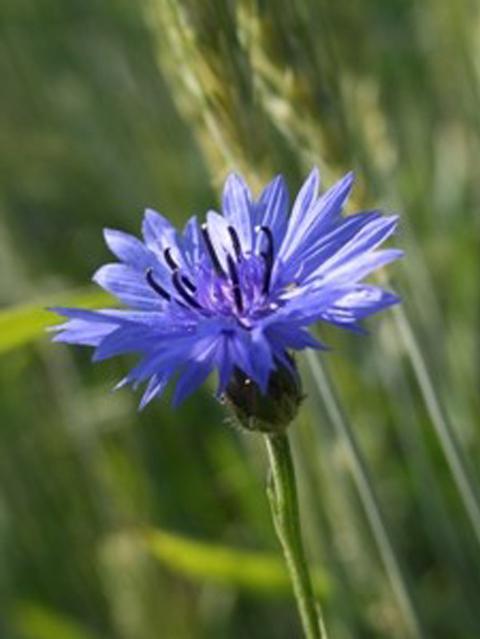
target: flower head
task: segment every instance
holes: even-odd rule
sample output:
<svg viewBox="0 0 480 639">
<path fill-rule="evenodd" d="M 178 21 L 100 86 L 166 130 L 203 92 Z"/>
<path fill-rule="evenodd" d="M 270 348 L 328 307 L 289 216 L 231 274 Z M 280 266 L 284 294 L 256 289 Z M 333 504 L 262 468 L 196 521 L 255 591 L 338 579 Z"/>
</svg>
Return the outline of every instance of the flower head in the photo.
<svg viewBox="0 0 480 639">
<path fill-rule="evenodd" d="M 256 201 L 243 179 L 235 173 L 227 177 L 223 193 L 222 214 L 209 210 L 202 225 L 193 216 L 180 234 L 165 217 L 152 210 L 146 210 L 142 227 L 143 241 L 121 231 L 105 229 L 105 241 L 119 262 L 102 266 L 93 277 L 95 282 L 118 298 L 128 308 L 93 311 L 64 308 L 53 309 L 69 320 L 57 327 L 56 341 L 95 347 L 93 359 L 100 360 L 131 352 L 140 354 L 140 361 L 118 385 L 148 383 L 141 402 L 141 408 L 161 393 L 173 376 L 178 376 L 173 400 L 176 405 L 198 387 L 215 368 L 218 372 L 218 395 L 223 394 L 238 371 L 265 395 L 273 371 L 283 368 L 296 375 L 289 352 L 309 347 L 319 349 L 324 347 L 306 328 L 319 321 L 359 331 L 362 318 L 398 302 L 397 295 L 361 281 L 374 270 L 401 256 L 401 251 L 392 248 L 378 250 L 379 245 L 396 229 L 397 217 L 370 211 L 342 217 L 342 209 L 352 187 L 353 175 L 349 173 L 330 189 L 319 196 L 319 171 L 314 168 L 303 185 L 290 208 L 288 190 L 281 175 L 269 182 Z"/>
</svg>

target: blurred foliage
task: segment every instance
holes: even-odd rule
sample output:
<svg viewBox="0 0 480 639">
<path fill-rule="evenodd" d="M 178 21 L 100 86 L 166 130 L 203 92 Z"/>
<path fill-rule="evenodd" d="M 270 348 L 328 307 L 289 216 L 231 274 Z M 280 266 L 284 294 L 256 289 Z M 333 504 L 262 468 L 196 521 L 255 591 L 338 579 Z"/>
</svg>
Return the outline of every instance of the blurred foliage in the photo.
<svg viewBox="0 0 480 639">
<path fill-rule="evenodd" d="M 143 207 L 159 208 L 178 224 L 213 205 L 227 170 L 242 169 L 255 188 L 277 171 L 285 172 L 293 191 L 312 163 L 319 163 L 326 185 L 350 167 L 359 177 L 351 206 L 400 210 L 403 225 L 397 241 L 407 252 L 402 265 L 389 270 L 404 300 L 403 310 L 370 321 L 370 337 L 360 338 L 321 328 L 323 338 L 335 348 L 325 359 L 344 420 L 354 437 L 400 568 L 399 579 L 415 605 L 422 629 L 416 636 L 475 639 L 480 635 L 478 542 L 451 466 L 452 441 L 475 492 L 479 474 L 479 309 L 480 11 L 471 0 L 337 0 L 236 0 L 167 0 L 117 1 L 3 0 L 0 9 L 0 212 L 0 557 L 0 636 L 10 639 L 290 638 L 300 636 L 295 607 L 284 591 L 280 558 L 263 492 L 265 467 L 261 441 L 224 426 L 223 411 L 204 390 L 174 413 L 165 399 L 138 415 L 131 391 L 109 392 L 130 362 L 121 360 L 91 367 L 88 352 L 49 344 L 40 332 L 56 319 L 43 309 L 54 304 L 103 305 L 106 296 L 85 287 L 92 270 L 108 259 L 101 235 L 104 225 L 138 232 Z M 413 637 L 365 501 L 352 473 L 351 454 L 331 406 L 304 366 L 308 398 L 293 434 L 309 558 L 318 573 L 331 638 Z M 132 530 L 154 530 L 151 552 L 127 537 Z M 453 435 L 450 441 L 437 437 L 443 420 Z"/>
<path fill-rule="evenodd" d="M 174 570 L 201 581 L 210 581 L 249 589 L 258 594 L 264 593 L 287 592 L 291 589 L 283 559 L 263 553 L 242 551 L 216 545 L 201 543 L 170 534 L 163 531 L 153 530 L 145 533 L 145 545 L 157 559 L 169 566 Z M 328 589 L 326 576 L 317 573 L 313 575 L 314 586 L 320 597 L 324 596 Z"/>
<path fill-rule="evenodd" d="M 43 305 L 29 303 L 8 308 L 0 312 L 0 354 L 23 345 L 44 335 L 46 328 L 59 323 L 58 317 L 49 310 L 47 302 Z M 93 290 L 86 293 L 67 294 L 61 296 L 55 295 L 55 304 L 65 306 L 88 308 L 99 308 L 105 306 L 112 305 L 112 300 L 109 295 L 97 290 Z"/>
</svg>

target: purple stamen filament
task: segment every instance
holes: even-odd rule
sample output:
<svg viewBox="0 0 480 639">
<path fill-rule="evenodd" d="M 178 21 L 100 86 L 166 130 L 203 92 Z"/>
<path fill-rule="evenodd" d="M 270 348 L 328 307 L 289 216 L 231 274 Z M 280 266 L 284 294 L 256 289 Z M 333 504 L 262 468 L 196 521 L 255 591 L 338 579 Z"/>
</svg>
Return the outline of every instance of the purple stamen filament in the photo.
<svg viewBox="0 0 480 639">
<path fill-rule="evenodd" d="M 196 287 L 186 276 L 182 275 L 181 277 L 181 281 L 183 285 L 187 288 L 193 293 L 195 293 L 197 289 Z"/>
<path fill-rule="evenodd" d="M 164 251 L 165 260 L 172 271 L 175 272 L 180 269 L 178 265 L 174 259 L 171 254 L 171 248 L 167 247 Z M 193 293 L 197 292 L 194 284 L 185 276 L 181 274 L 181 283 Z"/>
<path fill-rule="evenodd" d="M 145 275 L 147 282 L 153 290 L 165 300 L 170 301 L 172 296 L 156 282 L 153 276 L 153 269 L 149 267 L 146 271 Z"/>
<path fill-rule="evenodd" d="M 172 282 L 175 288 L 184 300 L 192 307 L 197 309 L 201 309 L 203 308 L 196 299 L 185 290 L 184 285 L 180 279 L 180 275 L 177 269 L 172 276 Z"/>
<path fill-rule="evenodd" d="M 195 295 L 197 288 L 190 279 L 181 273 L 179 266 L 173 257 L 171 247 L 167 247 L 163 252 L 166 263 L 172 272 L 172 284 L 183 301 L 174 297 L 161 286 L 157 282 L 154 277 L 152 268 L 147 269 L 145 276 L 148 283 L 155 292 L 167 301 L 174 301 L 183 306 L 186 304 L 191 308 L 199 310 L 206 310 L 197 300 Z M 262 287 L 262 295 L 268 295 L 274 259 L 274 241 L 271 229 L 267 225 L 255 229 L 258 233 L 263 232 L 266 239 L 266 247 L 261 253 L 265 266 Z M 229 279 L 231 283 L 231 289 L 236 312 L 240 314 L 244 313 L 244 302 L 236 260 L 227 252 L 226 257 Z M 203 239 L 213 267 L 217 275 L 223 279 L 227 277 L 215 250 L 206 223 L 201 228 Z M 237 259 L 242 259 L 242 250 L 238 235 L 234 227 L 228 225 L 228 230 Z"/>
<path fill-rule="evenodd" d="M 203 224 L 201 228 L 202 235 L 207 249 L 215 271 L 219 275 L 224 277 L 225 275 L 223 269 L 213 246 L 206 224 Z"/>
<path fill-rule="evenodd" d="M 171 254 L 171 248 L 169 247 L 164 250 L 164 254 L 165 260 L 172 271 L 174 271 L 178 269 L 178 265 L 173 258 Z"/>
<path fill-rule="evenodd" d="M 161 297 L 167 301 L 172 301 L 172 296 L 162 287 L 157 283 L 153 276 L 153 268 L 146 269 L 145 277 L 147 282 L 154 291 Z M 181 301 L 174 298 L 173 300 L 186 309 L 188 307 Z M 192 300 L 197 304 L 196 300 Z M 191 300 L 188 301 L 191 303 Z M 200 309 L 201 307 L 198 305 Z"/>
<path fill-rule="evenodd" d="M 236 308 L 239 313 L 243 313 L 243 302 L 240 285 L 239 279 L 234 260 L 230 255 L 227 255 L 227 261 L 229 272 L 230 278 L 232 282 L 232 289 Z"/>
<path fill-rule="evenodd" d="M 237 258 L 240 258 L 242 253 L 241 248 L 240 242 L 236 231 L 232 226 L 228 226 L 228 231 L 232 240 L 233 245 L 235 252 Z"/>
</svg>

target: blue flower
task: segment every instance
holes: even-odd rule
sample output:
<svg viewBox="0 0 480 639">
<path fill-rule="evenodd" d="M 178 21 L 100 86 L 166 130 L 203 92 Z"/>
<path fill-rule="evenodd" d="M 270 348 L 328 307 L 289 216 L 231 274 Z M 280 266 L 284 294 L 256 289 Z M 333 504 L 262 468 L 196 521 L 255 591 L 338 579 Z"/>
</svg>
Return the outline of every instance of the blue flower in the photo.
<svg viewBox="0 0 480 639">
<path fill-rule="evenodd" d="M 162 392 L 172 376 L 178 377 L 172 402 L 176 405 L 199 386 L 214 369 L 218 371 L 218 395 L 224 393 L 235 371 L 240 371 L 266 394 L 271 373 L 278 367 L 292 369 L 291 351 L 310 347 L 322 350 L 323 346 L 306 328 L 319 321 L 358 331 L 362 319 L 399 301 L 397 295 L 361 281 L 374 270 L 400 257 L 402 252 L 393 248 L 377 249 L 396 229 L 397 218 L 373 210 L 342 217 L 342 209 L 352 188 L 353 174 L 349 173 L 331 188 L 319 196 L 319 172 L 313 168 L 290 208 L 288 191 L 282 175 L 273 179 L 255 200 L 243 179 L 235 173 L 228 177 L 224 187 L 221 214 L 209 210 L 202 225 L 193 216 L 180 234 L 164 216 L 152 210 L 146 210 L 142 227 L 143 241 L 121 231 L 106 229 L 104 233 L 107 245 L 120 262 L 103 265 L 94 275 L 93 280 L 120 300 L 127 308 L 93 311 L 65 308 L 52 309 L 69 319 L 57 327 L 56 341 L 93 347 L 96 361 L 131 352 L 140 354 L 140 361 L 118 385 L 148 383 L 140 404 L 141 408 Z"/>
</svg>

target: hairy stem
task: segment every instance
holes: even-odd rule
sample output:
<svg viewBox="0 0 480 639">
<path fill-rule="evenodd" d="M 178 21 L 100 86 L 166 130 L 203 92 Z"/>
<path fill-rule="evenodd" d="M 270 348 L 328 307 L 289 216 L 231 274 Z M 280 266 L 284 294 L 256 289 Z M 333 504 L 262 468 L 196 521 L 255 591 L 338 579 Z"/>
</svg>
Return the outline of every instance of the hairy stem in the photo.
<svg viewBox="0 0 480 639">
<path fill-rule="evenodd" d="M 283 434 L 269 434 L 265 436 L 270 466 L 270 478 L 267 492 L 277 535 L 281 544 L 290 576 L 306 639 L 320 639 L 324 636 L 320 610 L 315 600 L 304 551 L 301 536 L 298 502 L 293 462 L 287 435 Z"/>
</svg>

